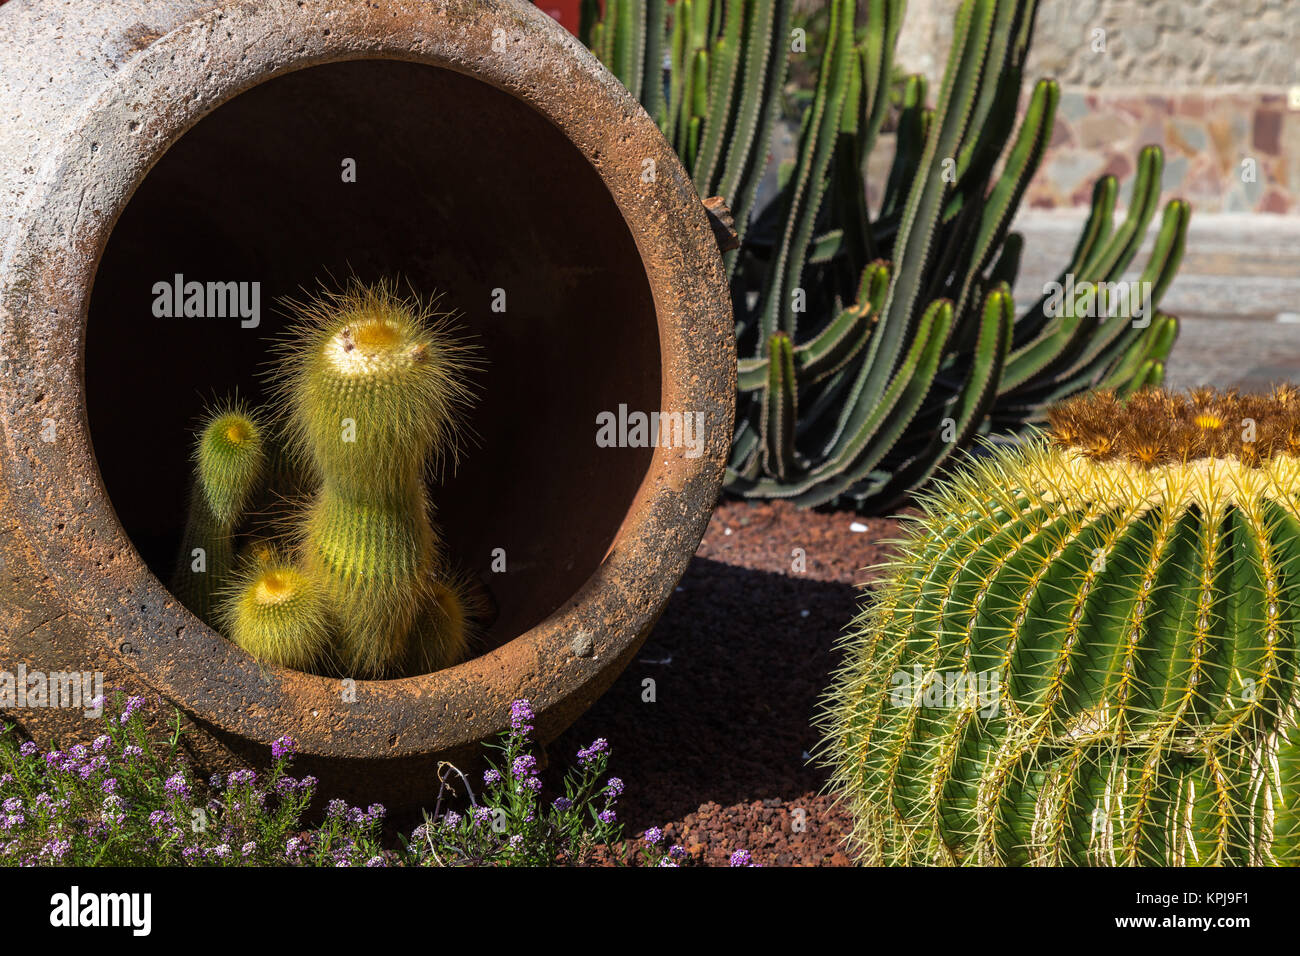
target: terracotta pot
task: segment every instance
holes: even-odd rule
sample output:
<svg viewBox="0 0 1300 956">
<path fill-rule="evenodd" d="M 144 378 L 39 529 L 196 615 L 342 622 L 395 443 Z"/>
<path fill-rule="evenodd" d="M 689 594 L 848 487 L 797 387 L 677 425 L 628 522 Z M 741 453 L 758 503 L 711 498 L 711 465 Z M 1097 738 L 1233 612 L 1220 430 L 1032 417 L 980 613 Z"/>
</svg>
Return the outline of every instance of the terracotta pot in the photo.
<svg viewBox="0 0 1300 956">
<path fill-rule="evenodd" d="M 199 2 L 12 2 L 0 14 L 0 260 L 0 577 L 0 670 L 101 672 L 107 688 L 158 696 L 182 709 L 193 733 L 194 759 L 203 771 L 267 760 L 272 739 L 291 734 L 326 791 L 410 806 L 428 797 L 438 759 L 469 760 L 480 742 L 505 727 L 511 699 L 532 698 L 542 739 L 552 739 L 600 695 L 637 652 L 697 545 L 718 492 L 732 429 L 735 367 L 729 293 L 709 221 L 688 177 L 646 113 L 575 39 L 530 3 L 493 0 Z M 459 312 L 488 359 L 473 425 L 479 437 L 457 474 L 434 491 L 452 554 L 486 581 L 501 612 L 476 658 L 439 673 L 395 681 L 350 683 L 261 666 L 183 609 L 163 585 L 180 532 L 192 421 L 206 399 L 235 387 L 257 399 L 267 344 L 284 321 L 272 301 L 311 286 L 324 274 L 399 275 Z M 262 307 L 256 326 L 239 318 L 156 318 L 154 286 L 181 274 L 188 281 L 259 282 Z M 620 409 L 702 415 L 699 447 L 601 447 L 596 416 Z M 80 709 L 30 706 L 6 711 L 37 738 L 84 739 L 97 731 Z"/>
</svg>

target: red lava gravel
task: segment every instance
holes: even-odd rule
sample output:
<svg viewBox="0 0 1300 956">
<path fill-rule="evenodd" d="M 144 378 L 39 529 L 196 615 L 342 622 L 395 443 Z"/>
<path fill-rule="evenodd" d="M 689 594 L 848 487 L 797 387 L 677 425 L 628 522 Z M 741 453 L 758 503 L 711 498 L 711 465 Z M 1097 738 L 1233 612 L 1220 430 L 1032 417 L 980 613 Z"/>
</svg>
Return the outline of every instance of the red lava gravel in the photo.
<svg viewBox="0 0 1300 956">
<path fill-rule="evenodd" d="M 556 770 L 572 764 L 575 752 L 598 737 L 608 738 L 612 751 L 610 772 L 624 780 L 627 789 L 618 806 L 629 837 L 659 825 L 671 842 L 682 844 L 701 863 L 726 866 L 736 848 L 749 849 L 754 863 L 771 866 L 849 865 L 842 841 L 850 826 L 846 811 L 823 793 L 826 771 L 807 762 L 818 736 L 810 724 L 839 657 L 831 647 L 856 610 L 860 587 L 872 577 L 865 569 L 884 559 L 898 530 L 898 520 L 800 510 L 787 502 L 726 502 L 718 508 L 696 555 L 662 617 L 635 660 L 601 700 L 547 750 Z M 653 680 L 653 701 L 646 701 L 647 679 Z"/>
</svg>

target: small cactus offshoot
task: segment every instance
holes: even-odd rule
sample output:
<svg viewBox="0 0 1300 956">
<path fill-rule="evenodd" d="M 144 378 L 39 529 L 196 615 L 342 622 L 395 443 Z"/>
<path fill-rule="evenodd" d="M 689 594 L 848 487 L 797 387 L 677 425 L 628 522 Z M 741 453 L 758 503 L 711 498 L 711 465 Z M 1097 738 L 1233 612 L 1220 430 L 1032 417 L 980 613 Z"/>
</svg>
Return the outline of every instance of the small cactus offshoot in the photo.
<svg viewBox="0 0 1300 956">
<path fill-rule="evenodd" d="M 273 405 L 284 439 L 265 452 L 261 430 L 241 408 L 224 409 L 212 417 L 199 440 L 199 487 L 186 544 L 203 534 L 218 551 L 218 573 L 207 580 L 201 601 L 185 601 L 209 620 L 214 593 L 225 590 L 219 617 L 229 637 L 264 663 L 366 678 L 392 677 L 449 666 L 464 658 L 477 601 L 443 556 L 426 481 L 430 468 L 455 459 L 459 429 L 471 399 L 464 377 L 473 364 L 472 351 L 449 332 L 446 319 L 385 283 L 369 287 L 354 282 L 346 290 L 291 305 L 298 321 L 281 345 L 274 373 Z M 276 495 L 305 502 L 283 527 L 286 551 L 265 544 L 235 569 L 235 535 L 252 501 Z M 247 464 L 257 447 L 257 469 Z"/>
<path fill-rule="evenodd" d="M 210 624 L 214 622 L 214 599 L 235 566 L 234 535 L 248 505 L 262 484 L 267 458 L 264 429 L 239 401 L 219 405 L 206 414 L 194 450 L 195 472 L 191 487 L 187 523 L 172 589 L 195 614 Z"/>
<path fill-rule="evenodd" d="M 974 459 L 930 494 L 874 596 L 843 641 L 847 657 L 828 696 L 824 751 L 855 820 L 854 843 L 865 862 L 906 864 L 1294 865 L 1300 862 L 1300 685 L 1296 672 L 1300 593 L 1300 392 L 1284 386 L 1267 397 L 1199 390 L 1185 396 L 1143 390 L 1122 403 L 1109 392 L 1072 400 L 1051 410 L 1049 437 Z"/>
<path fill-rule="evenodd" d="M 262 663 L 307 671 L 328 660 L 330 652 L 330 626 L 323 592 L 314 577 L 302 571 L 293 560 L 269 547 L 259 546 L 245 563 L 221 606 L 221 624 L 228 637 Z"/>
</svg>

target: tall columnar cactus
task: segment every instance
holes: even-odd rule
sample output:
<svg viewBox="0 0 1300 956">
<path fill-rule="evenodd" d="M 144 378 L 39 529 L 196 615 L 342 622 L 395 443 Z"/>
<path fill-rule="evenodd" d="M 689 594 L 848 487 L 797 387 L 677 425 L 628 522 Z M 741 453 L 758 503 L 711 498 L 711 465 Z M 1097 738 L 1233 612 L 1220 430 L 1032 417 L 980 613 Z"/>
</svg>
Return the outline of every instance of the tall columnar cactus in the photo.
<svg viewBox="0 0 1300 956">
<path fill-rule="evenodd" d="M 1296 672 L 1300 614 L 1300 390 L 1279 387 L 1270 398 L 1198 391 L 1186 397 L 1145 390 L 1122 402 L 1108 391 L 1070 400 L 1052 411 L 1050 436 L 976 458 L 931 493 L 874 595 L 843 641 L 846 658 L 827 699 L 824 752 L 855 819 L 854 842 L 865 861 L 886 863 L 1195 865 L 1300 863 L 1300 683 Z"/>
<path fill-rule="evenodd" d="M 302 550 L 306 573 L 319 583 L 337 633 L 337 652 L 342 669 L 351 676 L 381 677 L 408 671 L 418 661 L 433 668 L 446 666 L 463 656 L 466 638 L 456 590 L 445 586 L 448 575 L 433 522 L 425 477 L 428 462 L 451 451 L 458 413 L 466 402 L 463 351 L 430 314 L 381 285 L 321 298 L 303 307 L 298 331 L 285 348 L 278 394 L 289 409 L 291 446 L 320 482 L 304 520 Z"/>
<path fill-rule="evenodd" d="M 721 194 L 733 210 L 743 248 L 727 254 L 737 318 L 741 401 L 727 486 L 741 495 L 789 498 L 806 506 L 835 503 L 871 510 L 887 508 L 934 474 L 952 452 L 989 430 L 1013 431 L 1041 419 L 1050 402 L 1099 386 L 1125 393 L 1159 382 L 1179 324 L 1157 308 L 1180 263 L 1190 210 L 1181 199 L 1169 202 L 1136 295 L 1120 283 L 1141 245 L 1159 202 L 1163 156 L 1158 146 L 1143 149 L 1125 219 L 1114 226 L 1118 181 L 1111 175 L 1097 181 L 1089 220 L 1059 284 L 1069 295 L 1049 293 L 1017 319 L 1011 301 L 1023 240 L 1008 229 L 1051 136 L 1060 89 L 1050 80 L 1035 85 L 1017 131 L 1015 119 L 1038 0 L 963 0 L 956 13 L 952 49 L 935 106 L 929 107 L 925 77 L 911 76 L 905 84 L 893 163 L 876 216 L 868 208 L 861 170 L 884 124 L 905 0 L 868 0 L 865 22 L 857 22 L 857 0 L 828 0 L 827 35 L 815 92 L 803 118 L 795 161 L 781 170 L 779 194 L 763 210 L 753 210 L 791 51 L 791 0 L 679 0 L 669 12 L 663 0 L 607 0 L 603 19 L 594 0 L 586 5 L 583 37 L 644 104 L 677 149 L 702 196 Z M 660 67 L 663 49 L 670 50 L 671 71 L 665 85 Z"/>
<path fill-rule="evenodd" d="M 187 520 L 173 582 L 173 591 L 189 609 L 206 622 L 215 623 L 215 603 L 235 568 L 235 532 L 254 496 L 262 485 L 267 458 L 265 431 L 242 404 L 236 401 L 217 406 L 206 414 L 194 449 L 195 472 L 191 485 Z"/>
</svg>

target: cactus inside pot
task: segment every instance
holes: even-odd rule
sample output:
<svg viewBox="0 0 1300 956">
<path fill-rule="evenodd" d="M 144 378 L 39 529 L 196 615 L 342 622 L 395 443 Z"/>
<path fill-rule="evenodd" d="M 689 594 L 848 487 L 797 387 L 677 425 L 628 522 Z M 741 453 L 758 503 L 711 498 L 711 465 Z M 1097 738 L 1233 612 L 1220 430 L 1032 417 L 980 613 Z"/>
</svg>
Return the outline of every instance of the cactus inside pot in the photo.
<svg viewBox="0 0 1300 956">
<path fill-rule="evenodd" d="M 302 556 L 309 573 L 321 584 L 337 629 L 337 648 L 344 671 L 355 676 L 383 676 L 403 672 L 414 657 L 428 658 L 437 667 L 445 667 L 463 655 L 465 640 L 459 609 L 445 606 L 455 600 L 455 591 L 437 586 L 448 575 L 433 522 L 424 473 L 431 460 L 452 451 L 458 416 L 468 401 L 463 379 L 463 351 L 431 315 L 382 287 L 325 297 L 301 308 L 299 329 L 284 348 L 278 393 L 289 412 L 291 449 L 315 474 L 320 486 L 304 518 Z"/>
<path fill-rule="evenodd" d="M 866 862 L 904 864 L 1011 864 L 1244 865 L 1300 863 L 1300 688 L 1296 675 L 1297 628 L 1300 624 L 1300 391 L 1282 386 L 1266 397 L 1200 390 L 1185 396 L 1143 390 L 1123 402 L 1108 392 L 1071 400 L 1051 410 L 1049 436 L 977 457 L 932 491 L 872 598 L 843 641 L 846 659 L 827 698 L 824 754 L 833 769 L 832 785 L 852 809 L 855 847 Z"/>
<path fill-rule="evenodd" d="M 265 429 L 238 400 L 217 405 L 206 413 L 194 447 L 195 471 L 191 486 L 186 526 L 171 588 L 188 608 L 209 624 L 215 623 L 215 601 L 235 567 L 235 533 L 263 480 L 267 458 Z"/>
<path fill-rule="evenodd" d="M 365 678 L 401 676 L 449 667 L 464 656 L 472 623 L 482 604 L 465 576 L 452 570 L 441 548 L 426 481 L 430 468 L 455 457 L 457 432 L 471 399 L 465 377 L 472 362 L 471 351 L 450 332 L 445 317 L 383 283 L 373 287 L 353 283 L 344 291 L 289 305 L 298 319 L 280 348 L 274 370 L 272 412 L 282 426 L 280 440 L 268 455 L 264 430 L 240 407 L 222 410 L 207 423 L 199 442 L 199 469 L 185 550 L 202 537 L 213 555 L 201 593 L 178 592 L 189 605 L 263 663 Z M 246 513 L 250 501 L 265 499 L 267 490 L 297 504 L 288 518 Z M 237 535 L 279 527 L 279 540 L 259 540 L 236 559 Z M 177 572 L 177 586 L 189 584 L 184 563 Z"/>
</svg>

